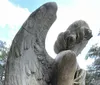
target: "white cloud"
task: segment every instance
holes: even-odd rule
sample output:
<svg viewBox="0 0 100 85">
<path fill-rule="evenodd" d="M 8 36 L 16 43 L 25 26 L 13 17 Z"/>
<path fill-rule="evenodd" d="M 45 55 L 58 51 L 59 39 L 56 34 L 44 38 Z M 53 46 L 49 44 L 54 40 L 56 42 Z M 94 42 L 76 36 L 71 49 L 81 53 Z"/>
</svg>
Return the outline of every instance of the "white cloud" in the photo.
<svg viewBox="0 0 100 85">
<path fill-rule="evenodd" d="M 100 8 L 100 4 L 99 6 L 100 0 L 73 0 L 72 5 L 71 4 L 67 6 L 68 5 L 58 4 L 59 6 L 58 5 L 57 19 L 53 25 L 52 26 L 48 34 L 46 41 L 46 46 L 47 50 L 51 57 L 52 56 L 54 59 L 56 56 L 56 55 L 53 50 L 53 46 L 56 39 L 59 33 L 66 30 L 69 25 L 76 20 L 82 19 L 86 21 L 89 25 L 93 32 L 94 36 L 94 40 L 90 41 L 86 48 L 83 51 L 80 56 L 82 57 L 77 58 L 80 60 L 78 60 L 82 68 L 84 68 L 86 67 L 87 64 L 90 64 L 86 61 L 84 61 L 84 57 L 86 53 L 93 43 L 94 43 L 100 38 L 96 39 L 96 36 L 100 27 L 100 10 L 99 12 Z M 0 29 L 0 33 L 2 33 L 2 29 L 4 29 L 7 24 L 9 28 L 9 31 L 6 31 L 4 34 L 8 33 L 9 37 L 9 39 L 6 39 L 2 37 L 0 37 L 0 39 L 5 41 L 6 40 L 10 45 L 11 41 L 19 29 L 20 27 L 27 18 L 28 17 L 30 13 L 27 8 L 22 8 L 18 6 L 16 6 L 11 3 L 7 0 L 0 0 L 0 27 L 3 27 L 1 28 Z M 86 64 L 85 66 L 85 63 L 83 67 L 82 67 L 83 62 L 87 63 Z"/>
<path fill-rule="evenodd" d="M 8 41 L 6 42 L 10 44 L 12 39 L 13 39 L 15 35 L 21 26 L 25 21 L 29 15 L 30 13 L 27 8 L 22 8 L 18 6 L 13 5 L 12 3 L 7 0 L 0 0 L 0 25 L 1 29 L 0 27 L 0 33 L 2 33 L 2 29 L 5 29 L 5 26 L 8 25 L 9 29 L 9 31 L 4 32 L 4 36 L 7 32 L 9 36 L 9 39 L 6 39 L 1 36 L 0 39 L 6 41 Z"/>
<path fill-rule="evenodd" d="M 18 6 L 16 6 L 11 3 L 7 0 L 1 0 L 0 3 L 0 25 L 5 26 L 5 24 L 9 24 L 10 26 L 17 25 L 22 25 L 22 22 L 26 20 L 26 19 L 29 15 L 30 13 L 27 8 L 22 8 Z"/>
<path fill-rule="evenodd" d="M 97 38 L 97 34 L 100 28 L 100 4 L 99 6 L 100 0 L 75 0 L 73 6 L 71 5 L 72 6 L 68 5 L 69 6 L 65 5 L 67 6 L 63 5 L 65 6 L 61 5 L 60 7 L 60 4 L 58 9 L 57 16 L 57 20 L 55 22 L 52 26 L 47 36 L 46 43 L 47 41 L 46 48 L 48 53 L 54 58 L 56 57 L 56 55 L 53 50 L 53 46 L 56 39 L 59 33 L 66 30 L 69 25 L 73 22 L 77 20 L 80 20 L 81 19 L 86 21 L 89 25 L 92 30 L 94 37 L 88 44 L 87 46 L 82 53 L 78 59 L 78 63 L 79 62 L 81 67 L 85 69 L 86 69 L 86 65 L 90 63 L 91 63 L 89 59 L 89 61 L 85 61 L 84 59 L 85 55 L 88 51 L 91 46 L 95 43 L 96 43 L 96 39 L 98 40 L 99 38 L 97 39 L 96 36 Z M 85 63 L 86 63 L 85 65 L 84 63 Z M 84 65 L 83 67 L 83 63 Z M 80 60 L 82 61 L 79 61 Z"/>
</svg>

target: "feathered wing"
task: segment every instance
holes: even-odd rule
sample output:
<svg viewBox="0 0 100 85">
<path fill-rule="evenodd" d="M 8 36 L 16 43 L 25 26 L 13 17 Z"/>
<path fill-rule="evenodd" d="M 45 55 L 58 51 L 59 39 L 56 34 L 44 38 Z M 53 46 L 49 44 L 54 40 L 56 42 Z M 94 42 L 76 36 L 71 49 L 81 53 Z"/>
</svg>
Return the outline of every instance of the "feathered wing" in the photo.
<svg viewBox="0 0 100 85">
<path fill-rule="evenodd" d="M 52 2 L 51 2 L 43 5 L 29 16 L 29 17 L 23 25 L 19 31 L 16 35 L 12 43 L 12 45 L 9 54 L 7 63 L 6 72 L 5 85 L 47 85 L 50 80 L 50 74 L 48 74 L 52 71 L 50 69 L 52 65 L 53 59 L 50 57 L 48 55 L 45 49 L 45 41 L 46 35 L 50 27 L 53 23 L 55 21 L 56 17 L 57 6 L 56 3 Z"/>
</svg>

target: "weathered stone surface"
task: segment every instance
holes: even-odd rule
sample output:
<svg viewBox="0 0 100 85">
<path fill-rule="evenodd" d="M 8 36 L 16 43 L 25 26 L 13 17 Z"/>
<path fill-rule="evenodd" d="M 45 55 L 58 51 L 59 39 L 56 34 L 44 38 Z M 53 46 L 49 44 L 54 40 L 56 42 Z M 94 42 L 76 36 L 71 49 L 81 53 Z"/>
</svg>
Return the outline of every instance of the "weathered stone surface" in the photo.
<svg viewBox="0 0 100 85">
<path fill-rule="evenodd" d="M 54 48 L 55 53 L 57 53 L 57 54 L 62 51 L 67 50 L 73 50 L 76 54 L 77 55 L 81 52 L 88 42 L 88 41 L 92 36 L 92 32 L 89 27 L 87 23 L 86 22 L 82 20 L 77 20 L 79 21 L 76 21 L 70 25 L 66 31 L 59 34 L 59 35 L 55 43 Z"/>
<path fill-rule="evenodd" d="M 72 85 L 85 85 L 85 83 L 86 71 L 80 68 L 78 68 L 74 76 L 74 84 Z"/>
<path fill-rule="evenodd" d="M 86 45 L 88 41 L 92 36 L 92 32 L 89 27 L 87 23 L 85 21 L 81 20 L 77 21 L 75 21 L 75 22 L 71 24 L 65 32 L 60 33 L 55 43 L 54 47 L 54 51 L 58 54 L 55 61 L 55 65 L 54 69 L 55 73 L 54 71 L 52 79 L 53 83 L 51 84 L 56 85 L 85 85 L 85 77 L 86 73 L 83 69 L 82 70 L 79 66 L 76 60 L 76 56 L 81 52 Z"/>
<path fill-rule="evenodd" d="M 55 65 L 53 73 L 54 71 L 53 75 L 52 80 L 52 85 L 72 85 L 74 81 L 74 76 L 77 69 L 77 65 L 76 56 L 74 52 L 70 50 L 65 50 L 67 51 L 63 51 L 58 54 L 56 59 L 55 60 Z"/>
<path fill-rule="evenodd" d="M 6 74 L 5 83 L 4 85 L 49 85 L 50 81 L 50 78 L 51 74 L 50 74 L 52 66 L 53 59 L 48 55 L 45 49 L 45 41 L 46 35 L 50 27 L 53 23 L 55 21 L 56 17 L 57 6 L 56 3 L 52 2 L 48 3 L 47 3 L 42 6 L 30 15 L 29 17 L 23 25 L 15 37 L 12 43 L 12 45 L 10 49 L 10 51 L 7 62 L 6 70 Z"/>
<path fill-rule="evenodd" d="M 12 43 L 9 54 L 7 62 L 6 70 L 5 83 L 4 85 L 84 85 L 85 76 L 84 75 L 85 73 L 86 72 L 79 68 L 76 60 L 76 56 L 80 53 L 87 43 L 88 41 L 92 36 L 91 29 L 90 31 L 89 27 L 85 21 L 80 20 L 75 22 L 69 26 L 67 31 L 64 32 L 59 35 L 54 47 L 55 52 L 58 54 L 55 60 L 50 57 L 47 53 L 45 49 L 45 41 L 46 35 L 51 25 L 52 25 L 56 18 L 56 14 L 57 8 L 56 3 L 52 2 L 48 3 L 47 3 L 42 6 L 30 15 L 29 17 L 23 25 L 15 37 Z"/>
</svg>

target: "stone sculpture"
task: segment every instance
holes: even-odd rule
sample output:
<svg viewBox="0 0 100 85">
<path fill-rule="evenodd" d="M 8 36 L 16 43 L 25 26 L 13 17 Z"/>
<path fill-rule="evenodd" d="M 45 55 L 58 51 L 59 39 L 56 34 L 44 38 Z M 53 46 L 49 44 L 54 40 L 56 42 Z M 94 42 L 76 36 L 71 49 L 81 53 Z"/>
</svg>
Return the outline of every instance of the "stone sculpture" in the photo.
<svg viewBox="0 0 100 85">
<path fill-rule="evenodd" d="M 86 74 L 84 70 L 80 69 L 76 60 L 76 56 L 78 56 L 78 55 L 83 49 L 86 45 L 88 41 L 92 36 L 92 32 L 89 27 L 87 23 L 86 22 L 82 20 L 78 20 L 71 24 L 65 32 L 60 33 L 55 43 L 54 47 L 54 51 L 58 54 L 56 59 L 55 62 L 54 73 L 55 77 L 53 76 L 54 80 L 53 78 L 54 82 L 53 80 L 54 85 L 72 85 L 72 81 L 74 85 L 85 85 L 85 76 Z M 55 72 L 55 70 L 56 70 L 58 71 Z"/>
<path fill-rule="evenodd" d="M 77 21 L 69 27 L 67 31 L 63 33 L 60 34 L 56 42 L 54 47 L 57 54 L 57 58 L 55 60 L 50 57 L 47 53 L 45 49 L 45 41 L 46 35 L 50 27 L 53 23 L 55 21 L 56 17 L 57 6 L 55 2 L 50 2 L 43 5 L 30 15 L 19 31 L 16 35 L 12 43 L 8 57 L 6 68 L 6 72 L 4 85 L 84 85 L 84 71 L 78 67 L 77 61 L 76 60 L 76 56 L 81 52 L 80 49 L 82 50 L 88 41 L 92 36 L 91 31 L 85 21 Z M 64 43 L 65 46 L 64 42 L 67 44 L 66 45 L 63 49 L 62 47 Z M 65 38 L 63 43 L 62 38 L 64 34 Z M 79 27 L 79 30 L 77 30 L 77 27 Z M 60 47 L 60 42 L 62 43 Z M 57 44 L 58 42 L 59 44 L 59 45 Z M 75 23 L 75 27 L 74 25 Z M 78 50 L 77 48 L 78 46 Z"/>
<path fill-rule="evenodd" d="M 62 51 L 63 50 L 72 50 L 78 55 L 83 49 L 88 41 L 92 36 L 92 33 L 88 25 L 85 21 L 81 20 L 77 20 L 79 21 L 76 21 L 70 25 L 66 31 L 59 34 L 59 35 L 56 42 L 55 41 L 54 49 L 55 53 L 58 53 Z"/>
</svg>

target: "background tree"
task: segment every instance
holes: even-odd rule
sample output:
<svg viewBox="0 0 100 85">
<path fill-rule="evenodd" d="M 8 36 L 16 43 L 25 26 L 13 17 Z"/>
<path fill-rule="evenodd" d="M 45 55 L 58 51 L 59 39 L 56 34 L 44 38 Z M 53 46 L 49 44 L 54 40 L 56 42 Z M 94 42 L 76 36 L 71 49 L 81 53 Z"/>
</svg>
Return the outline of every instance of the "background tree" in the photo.
<svg viewBox="0 0 100 85">
<path fill-rule="evenodd" d="M 90 58 L 94 59 L 94 63 L 93 61 L 92 65 L 88 66 L 88 69 L 86 79 L 86 85 L 96 85 L 100 84 L 100 46 L 97 45 L 99 44 L 96 44 L 92 46 L 86 56 L 86 59 Z M 100 32 L 99 31 L 98 36 L 100 36 Z"/>
<path fill-rule="evenodd" d="M 6 46 L 6 42 L 3 42 L 1 39 L 0 42 L 0 81 L 3 82 L 4 78 L 5 70 L 5 66 L 7 59 L 8 52 L 8 48 Z"/>
</svg>

